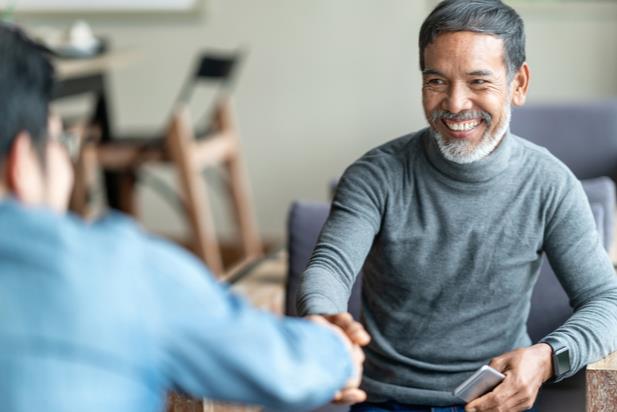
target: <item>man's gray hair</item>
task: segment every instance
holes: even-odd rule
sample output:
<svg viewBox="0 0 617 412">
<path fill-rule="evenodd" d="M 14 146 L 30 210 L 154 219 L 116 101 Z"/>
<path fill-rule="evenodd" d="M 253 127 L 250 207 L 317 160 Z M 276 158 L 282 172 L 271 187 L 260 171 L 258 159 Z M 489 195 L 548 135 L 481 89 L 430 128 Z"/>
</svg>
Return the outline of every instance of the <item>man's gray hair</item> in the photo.
<svg viewBox="0 0 617 412">
<path fill-rule="evenodd" d="M 501 38 L 504 43 L 504 57 L 509 79 L 517 72 L 525 61 L 525 34 L 523 21 L 516 11 L 499 0 L 444 0 L 438 4 L 422 24 L 419 37 L 420 66 L 421 70 L 425 70 L 424 49 L 440 34 L 446 32 L 468 31 L 487 34 Z"/>
</svg>

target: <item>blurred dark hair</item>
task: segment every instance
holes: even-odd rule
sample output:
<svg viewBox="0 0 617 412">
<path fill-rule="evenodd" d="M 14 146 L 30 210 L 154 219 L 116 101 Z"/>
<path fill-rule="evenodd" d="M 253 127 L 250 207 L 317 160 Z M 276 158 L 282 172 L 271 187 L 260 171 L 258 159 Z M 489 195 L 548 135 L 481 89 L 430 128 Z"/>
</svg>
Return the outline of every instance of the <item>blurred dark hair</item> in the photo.
<svg viewBox="0 0 617 412">
<path fill-rule="evenodd" d="M 424 21 L 421 28 L 419 38 L 420 66 L 421 70 L 425 69 L 424 54 L 425 49 L 440 33 L 449 32 L 468 31 L 487 34 L 501 38 L 504 43 L 504 57 L 509 79 L 511 79 L 525 61 L 525 37 L 523 21 L 516 11 L 499 0 L 445 0 L 440 2 Z"/>
<path fill-rule="evenodd" d="M 23 131 L 28 132 L 39 157 L 44 164 L 44 155 L 47 139 L 48 108 L 53 86 L 54 69 L 48 58 L 49 51 L 26 36 L 23 31 L 14 25 L 0 22 L 0 162 L 4 161 L 16 136 Z"/>
</svg>

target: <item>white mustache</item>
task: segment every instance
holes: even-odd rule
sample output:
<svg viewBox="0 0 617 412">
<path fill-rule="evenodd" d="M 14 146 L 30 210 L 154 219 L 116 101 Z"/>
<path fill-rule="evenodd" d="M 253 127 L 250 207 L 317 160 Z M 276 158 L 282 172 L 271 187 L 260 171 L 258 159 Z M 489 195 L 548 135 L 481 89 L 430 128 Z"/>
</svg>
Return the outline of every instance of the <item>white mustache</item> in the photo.
<svg viewBox="0 0 617 412">
<path fill-rule="evenodd" d="M 436 121 L 442 119 L 458 121 L 462 121 L 474 119 L 479 117 L 483 120 L 490 125 L 492 120 L 492 116 L 488 113 L 483 111 L 466 111 L 458 113 L 452 113 L 447 111 L 439 110 L 435 110 L 431 114 L 432 121 Z"/>
</svg>

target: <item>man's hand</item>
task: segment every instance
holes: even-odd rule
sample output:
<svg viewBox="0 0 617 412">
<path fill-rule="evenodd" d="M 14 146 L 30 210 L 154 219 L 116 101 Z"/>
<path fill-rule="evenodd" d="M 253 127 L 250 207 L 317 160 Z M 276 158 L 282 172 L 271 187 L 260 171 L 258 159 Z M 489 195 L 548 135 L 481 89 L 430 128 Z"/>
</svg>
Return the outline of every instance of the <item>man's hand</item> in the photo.
<svg viewBox="0 0 617 412">
<path fill-rule="evenodd" d="M 552 376 L 552 349 L 548 344 L 540 343 L 527 348 L 515 350 L 497 357 L 490 362 L 490 366 L 505 374 L 506 378 L 491 392 L 467 404 L 465 408 L 465 412 L 499 412 L 503 411 L 514 412 L 524 411 L 532 407 L 536 399 L 540 386 Z"/>
<path fill-rule="evenodd" d="M 359 388 L 362 376 L 364 358 L 364 354 L 360 346 L 364 346 L 369 343 L 370 337 L 361 324 L 353 319 L 349 313 L 338 313 L 338 314 L 323 316 L 315 315 L 306 317 L 310 320 L 330 328 L 340 335 L 346 345 L 351 355 L 355 370 L 355 374 L 340 391 L 336 392 L 333 402 L 340 404 L 351 404 L 361 402 L 366 399 L 366 393 Z"/>
<path fill-rule="evenodd" d="M 353 344 L 361 346 L 365 346 L 369 343 L 371 338 L 364 328 L 362 324 L 354 320 L 351 314 L 347 312 L 337 313 L 338 314 L 320 316 L 330 323 L 338 327 L 346 334 Z"/>
</svg>

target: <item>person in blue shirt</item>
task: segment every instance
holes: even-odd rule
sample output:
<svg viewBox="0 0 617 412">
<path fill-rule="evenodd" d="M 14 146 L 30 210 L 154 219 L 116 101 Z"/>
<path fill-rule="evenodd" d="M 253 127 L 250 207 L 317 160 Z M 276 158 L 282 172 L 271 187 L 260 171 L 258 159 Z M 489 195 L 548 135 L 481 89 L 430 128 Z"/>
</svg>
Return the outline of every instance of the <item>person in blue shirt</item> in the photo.
<svg viewBox="0 0 617 412">
<path fill-rule="evenodd" d="M 198 260 L 172 244 L 144 233 L 132 220 L 117 213 L 94 223 L 88 223 L 65 211 L 73 178 L 70 163 L 60 139 L 58 127 L 50 127 L 48 109 L 54 73 L 44 50 L 12 25 L 0 25 L 0 397 L 3 412 L 37 411 L 60 412 L 81 411 L 147 412 L 163 410 L 167 390 L 178 390 L 194 396 L 263 405 L 270 410 L 303 411 L 332 400 L 350 403 L 363 400 L 365 395 L 358 387 L 363 357 L 359 344 L 369 339 L 362 327 L 348 316 L 338 317 L 337 326 L 329 326 L 325 320 L 285 319 L 254 309 L 217 283 Z"/>
</svg>

